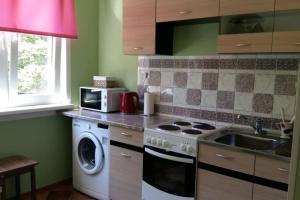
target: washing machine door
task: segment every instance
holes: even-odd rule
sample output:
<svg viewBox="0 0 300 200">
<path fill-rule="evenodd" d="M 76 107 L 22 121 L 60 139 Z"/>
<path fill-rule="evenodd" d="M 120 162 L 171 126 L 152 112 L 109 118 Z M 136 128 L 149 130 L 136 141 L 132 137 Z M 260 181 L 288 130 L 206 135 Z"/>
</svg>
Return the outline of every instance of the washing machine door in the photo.
<svg viewBox="0 0 300 200">
<path fill-rule="evenodd" d="M 77 153 L 76 152 L 77 161 L 82 171 L 86 173 L 91 175 L 100 172 L 103 167 L 104 163 L 104 157 L 103 148 L 101 143 L 92 133 L 88 132 L 83 132 L 85 133 L 81 134 L 76 143 Z"/>
</svg>

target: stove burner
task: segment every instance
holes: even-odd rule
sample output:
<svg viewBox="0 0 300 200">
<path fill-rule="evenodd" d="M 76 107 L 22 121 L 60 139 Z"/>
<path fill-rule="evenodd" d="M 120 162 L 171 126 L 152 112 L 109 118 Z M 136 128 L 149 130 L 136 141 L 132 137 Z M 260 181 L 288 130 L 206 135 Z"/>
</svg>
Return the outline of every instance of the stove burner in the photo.
<svg viewBox="0 0 300 200">
<path fill-rule="evenodd" d="M 180 130 L 180 127 L 173 125 L 161 125 L 157 127 L 162 130 L 175 131 Z"/>
<path fill-rule="evenodd" d="M 187 134 L 196 135 L 202 134 L 202 132 L 198 130 L 190 129 L 185 129 L 187 130 L 183 130 L 182 132 Z"/>
<path fill-rule="evenodd" d="M 194 125 L 193 128 L 205 130 L 212 130 L 216 129 L 216 127 L 205 123 L 195 122 L 194 123 L 198 125 Z"/>
<path fill-rule="evenodd" d="M 189 122 L 181 121 L 177 121 L 173 123 L 174 125 L 183 126 L 189 126 L 192 124 Z"/>
</svg>

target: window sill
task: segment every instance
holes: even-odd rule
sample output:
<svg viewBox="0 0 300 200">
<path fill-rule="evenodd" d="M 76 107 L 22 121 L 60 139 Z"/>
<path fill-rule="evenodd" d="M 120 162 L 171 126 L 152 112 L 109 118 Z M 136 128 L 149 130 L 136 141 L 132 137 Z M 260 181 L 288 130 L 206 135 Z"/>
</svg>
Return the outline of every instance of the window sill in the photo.
<svg viewBox="0 0 300 200">
<path fill-rule="evenodd" d="M 7 121 L 23 119 L 40 117 L 47 116 L 56 115 L 57 111 L 61 111 L 73 109 L 75 105 L 71 104 L 50 104 L 48 105 L 26 106 L 24 107 L 4 108 L 0 108 L 0 121 Z"/>
</svg>

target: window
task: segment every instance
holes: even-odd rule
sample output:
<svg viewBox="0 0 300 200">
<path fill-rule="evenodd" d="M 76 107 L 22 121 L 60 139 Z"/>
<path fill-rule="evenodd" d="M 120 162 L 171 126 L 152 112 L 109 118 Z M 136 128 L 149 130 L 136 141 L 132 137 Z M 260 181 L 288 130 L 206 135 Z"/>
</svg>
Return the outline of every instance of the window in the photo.
<svg viewBox="0 0 300 200">
<path fill-rule="evenodd" d="M 59 103 L 69 103 L 68 97 L 67 68 L 67 54 L 68 50 L 67 45 L 68 40 L 48 36 L 44 36 L 5 32 L 0 32 L 0 107 L 8 107 L 25 106 L 46 104 Z"/>
</svg>

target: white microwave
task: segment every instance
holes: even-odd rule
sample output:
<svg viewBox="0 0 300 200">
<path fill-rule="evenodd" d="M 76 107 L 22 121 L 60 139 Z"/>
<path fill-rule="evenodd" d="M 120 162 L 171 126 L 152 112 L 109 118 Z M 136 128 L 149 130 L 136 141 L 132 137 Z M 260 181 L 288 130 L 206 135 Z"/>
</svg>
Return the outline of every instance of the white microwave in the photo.
<svg viewBox="0 0 300 200">
<path fill-rule="evenodd" d="M 80 87 L 80 108 L 90 110 L 102 112 L 106 112 L 104 113 L 110 112 L 119 111 L 120 93 L 126 90 L 124 89 L 126 88 L 106 88 L 86 87 Z"/>
</svg>

